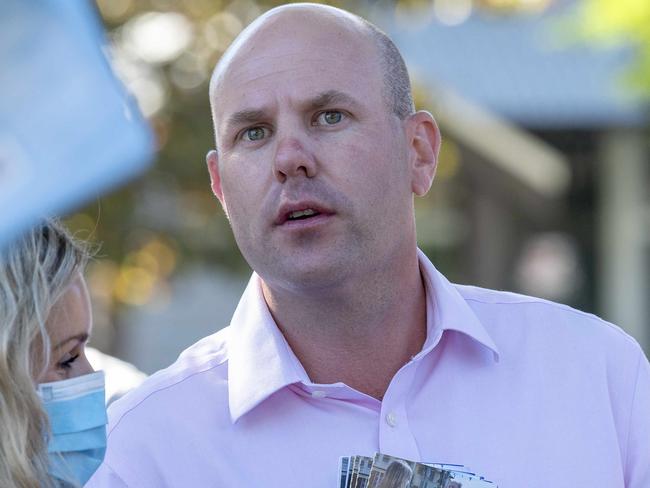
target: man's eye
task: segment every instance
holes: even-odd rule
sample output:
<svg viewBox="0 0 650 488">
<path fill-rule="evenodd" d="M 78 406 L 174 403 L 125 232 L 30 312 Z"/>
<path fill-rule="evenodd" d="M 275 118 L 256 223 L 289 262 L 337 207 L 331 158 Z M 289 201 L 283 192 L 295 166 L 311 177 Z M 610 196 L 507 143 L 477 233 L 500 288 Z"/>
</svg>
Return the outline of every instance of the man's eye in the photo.
<svg viewBox="0 0 650 488">
<path fill-rule="evenodd" d="M 344 116 L 342 112 L 338 111 L 326 111 L 319 114 L 317 118 L 316 125 L 334 125 L 340 123 Z"/>
<path fill-rule="evenodd" d="M 266 135 L 266 129 L 262 127 L 253 127 L 245 130 L 242 136 L 244 140 L 251 141 L 258 141 L 263 139 Z"/>
<path fill-rule="evenodd" d="M 77 355 L 72 356 L 65 360 L 61 362 L 60 362 L 58 366 L 63 369 L 70 369 L 75 361 L 79 356 L 79 354 L 75 354 Z"/>
</svg>

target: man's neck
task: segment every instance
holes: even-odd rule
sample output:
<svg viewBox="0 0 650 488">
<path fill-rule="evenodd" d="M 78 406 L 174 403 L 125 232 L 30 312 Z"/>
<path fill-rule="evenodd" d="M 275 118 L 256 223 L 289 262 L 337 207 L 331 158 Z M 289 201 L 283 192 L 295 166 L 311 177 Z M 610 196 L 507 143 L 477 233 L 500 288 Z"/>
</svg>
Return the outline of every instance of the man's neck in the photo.
<svg viewBox="0 0 650 488">
<path fill-rule="evenodd" d="M 285 290 L 274 290 L 263 283 L 264 295 L 275 321 L 312 381 L 324 384 L 340 382 L 376 398 L 381 399 L 396 372 L 420 351 L 426 338 L 426 295 L 415 252 L 406 262 L 395 263 L 354 281 L 350 281 L 330 290 L 309 295 L 290 293 Z"/>
</svg>

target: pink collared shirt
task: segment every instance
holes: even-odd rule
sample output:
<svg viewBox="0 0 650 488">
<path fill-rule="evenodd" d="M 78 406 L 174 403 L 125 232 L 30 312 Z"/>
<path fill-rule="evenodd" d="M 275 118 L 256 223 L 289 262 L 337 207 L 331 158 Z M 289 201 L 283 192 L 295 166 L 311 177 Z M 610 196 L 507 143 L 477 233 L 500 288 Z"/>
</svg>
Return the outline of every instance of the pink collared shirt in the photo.
<svg viewBox="0 0 650 488">
<path fill-rule="evenodd" d="M 148 488 L 179 487 L 283 487 L 337 488 L 339 456 L 382 452 L 414 460 L 464 464 L 498 484 L 499 488 L 650 488 L 650 365 L 636 342 L 618 328 L 595 317 L 558 304 L 514 294 L 450 284 L 420 252 L 420 266 L 427 287 L 427 337 L 423 350 L 397 372 L 381 402 L 341 384 L 313 384 L 273 321 L 261 293 L 259 276 L 253 275 L 229 326 L 187 349 L 172 366 L 153 375 L 143 385 L 111 406 L 107 455 L 104 463 L 86 486 Z"/>
</svg>

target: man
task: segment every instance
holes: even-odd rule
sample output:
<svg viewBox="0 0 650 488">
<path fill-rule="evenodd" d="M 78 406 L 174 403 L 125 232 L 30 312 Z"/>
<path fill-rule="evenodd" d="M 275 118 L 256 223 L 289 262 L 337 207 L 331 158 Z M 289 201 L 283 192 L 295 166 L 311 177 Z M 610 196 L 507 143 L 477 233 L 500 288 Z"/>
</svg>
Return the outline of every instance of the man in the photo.
<svg viewBox="0 0 650 488">
<path fill-rule="evenodd" d="M 338 456 L 381 452 L 413 460 L 465 464 L 506 488 L 565 486 L 650 487 L 650 367 L 638 345 L 618 328 L 567 307 L 527 297 L 450 284 L 417 249 L 412 196 L 425 194 L 432 183 L 441 136 L 430 113 L 414 111 L 405 65 L 391 41 L 361 18 L 331 7 L 297 4 L 271 10 L 246 28 L 221 59 L 212 78 L 210 93 L 217 145 L 207 158 L 213 189 L 229 219 L 240 250 L 255 272 L 228 327 L 192 346 L 172 365 L 112 407 L 107 458 L 89 486 L 145 487 L 336 486 Z"/>
</svg>

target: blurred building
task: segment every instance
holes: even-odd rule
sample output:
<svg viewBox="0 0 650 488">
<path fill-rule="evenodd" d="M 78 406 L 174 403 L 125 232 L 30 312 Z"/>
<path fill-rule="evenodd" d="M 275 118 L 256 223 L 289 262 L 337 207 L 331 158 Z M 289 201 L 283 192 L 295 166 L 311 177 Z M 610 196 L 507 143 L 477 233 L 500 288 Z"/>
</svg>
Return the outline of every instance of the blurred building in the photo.
<svg viewBox="0 0 650 488">
<path fill-rule="evenodd" d="M 169 365 L 176 359 L 180 352 L 202 338 L 207 336 L 228 325 L 239 299 L 245 288 L 247 277 L 236 275 L 214 269 L 189 268 L 175 276 L 167 292 L 156 297 L 148 305 L 127 309 L 121 318 L 121 326 L 117 329 L 114 346 L 119 356 L 135 365 L 143 371 L 150 374 Z"/>
<path fill-rule="evenodd" d="M 542 15 L 498 15 L 457 8 L 462 3 L 434 2 L 450 8 L 417 13 L 417 18 L 376 12 L 378 21 L 399 45 L 416 80 L 425 87 L 425 103 L 433 112 L 449 142 L 456 145 L 461 168 L 457 183 L 468 195 L 463 204 L 470 221 L 462 246 L 465 258 L 457 272 L 460 279 L 494 288 L 513 289 L 565 302 L 596 313 L 621 326 L 650 351 L 650 158 L 648 130 L 649 108 L 627 91 L 622 78 L 632 59 L 633 50 L 625 46 L 602 48 L 567 41 L 561 30 L 563 10 L 549 9 Z"/>
</svg>

